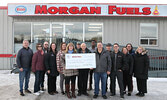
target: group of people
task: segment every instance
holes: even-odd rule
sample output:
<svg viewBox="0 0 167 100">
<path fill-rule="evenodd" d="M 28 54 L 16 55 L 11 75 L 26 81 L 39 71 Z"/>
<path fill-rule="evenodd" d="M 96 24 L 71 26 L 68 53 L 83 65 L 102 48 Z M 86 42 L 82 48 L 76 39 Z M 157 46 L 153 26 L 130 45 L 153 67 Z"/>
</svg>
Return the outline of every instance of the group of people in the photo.
<svg viewBox="0 0 167 100">
<path fill-rule="evenodd" d="M 111 50 L 112 46 L 109 42 L 106 46 L 106 50 L 103 46 L 102 42 L 98 42 L 96 48 L 96 42 L 94 39 L 91 43 L 91 47 L 87 48 L 86 44 L 82 42 L 82 44 L 78 42 L 75 50 L 75 46 L 72 42 L 67 44 L 64 42 L 61 43 L 59 52 L 57 49 L 56 43 L 51 43 L 49 49 L 49 43 L 44 41 L 43 45 L 39 43 L 35 45 L 37 50 L 33 55 L 33 51 L 30 49 L 28 40 L 23 40 L 23 48 L 20 49 L 17 55 L 17 64 L 20 70 L 19 75 L 20 93 L 21 97 L 25 95 L 23 91 L 23 83 L 25 79 L 25 87 L 24 89 L 26 93 L 31 93 L 28 87 L 30 76 L 31 69 L 35 75 L 34 92 L 35 95 L 39 95 L 45 91 L 44 86 L 45 72 L 48 76 L 47 81 L 47 87 L 49 95 L 53 95 L 58 93 L 56 87 L 57 76 L 60 76 L 60 87 L 62 95 L 66 95 L 69 99 L 72 98 L 76 98 L 75 90 L 78 86 L 78 92 L 77 96 L 86 95 L 84 96 L 89 96 L 88 91 L 92 90 L 93 75 L 94 73 L 94 93 L 93 98 L 97 98 L 99 94 L 99 84 L 101 79 L 101 92 L 103 99 L 107 99 L 106 93 L 109 88 L 112 97 L 116 95 L 116 78 L 117 78 L 120 90 L 120 98 L 124 98 L 125 93 L 130 97 L 133 90 L 133 83 L 132 76 L 136 77 L 138 93 L 135 95 L 142 97 L 147 93 L 147 83 L 148 75 L 149 59 L 147 55 L 147 51 L 143 47 L 139 46 L 134 52 L 132 44 L 128 43 L 125 47 L 122 48 L 122 51 L 119 50 L 119 44 L 113 44 L 113 51 Z M 65 58 L 65 54 L 69 54 L 78 53 L 95 53 L 96 57 L 96 68 L 82 69 L 66 69 Z M 77 85 L 76 87 L 76 78 L 78 78 Z M 108 78 L 110 78 L 110 84 L 109 86 Z M 126 91 L 126 87 L 129 89 Z M 65 90 L 63 89 L 65 85 Z"/>
</svg>

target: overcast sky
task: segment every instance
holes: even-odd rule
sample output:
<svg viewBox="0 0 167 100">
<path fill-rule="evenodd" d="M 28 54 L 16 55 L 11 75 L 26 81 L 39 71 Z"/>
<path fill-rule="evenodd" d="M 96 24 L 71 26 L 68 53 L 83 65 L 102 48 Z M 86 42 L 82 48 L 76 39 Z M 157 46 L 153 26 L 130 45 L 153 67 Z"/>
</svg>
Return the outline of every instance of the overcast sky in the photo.
<svg viewBox="0 0 167 100">
<path fill-rule="evenodd" d="M 8 3 L 125 3 L 140 4 L 167 4 L 167 0 L 0 0 L 0 6 L 7 6 Z"/>
</svg>

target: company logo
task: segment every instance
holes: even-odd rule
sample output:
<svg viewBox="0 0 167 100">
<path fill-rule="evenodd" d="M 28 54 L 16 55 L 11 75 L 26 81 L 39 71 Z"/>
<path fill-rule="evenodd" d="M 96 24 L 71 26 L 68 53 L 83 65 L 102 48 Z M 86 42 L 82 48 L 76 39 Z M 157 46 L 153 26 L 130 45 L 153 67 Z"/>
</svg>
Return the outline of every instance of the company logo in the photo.
<svg viewBox="0 0 167 100">
<path fill-rule="evenodd" d="M 27 10 L 28 9 L 24 6 L 17 6 L 15 9 L 16 12 L 19 13 L 25 13 Z"/>
<path fill-rule="evenodd" d="M 153 15 L 159 15 L 160 14 L 158 10 L 158 7 L 156 6 L 153 12 Z"/>
</svg>

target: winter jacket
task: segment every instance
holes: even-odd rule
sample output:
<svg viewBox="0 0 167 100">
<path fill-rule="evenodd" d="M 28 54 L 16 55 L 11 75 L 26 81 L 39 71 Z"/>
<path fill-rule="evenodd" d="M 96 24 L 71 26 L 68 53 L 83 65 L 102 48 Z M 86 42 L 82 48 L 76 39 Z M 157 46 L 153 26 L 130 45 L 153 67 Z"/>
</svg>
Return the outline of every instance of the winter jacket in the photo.
<svg viewBox="0 0 167 100">
<path fill-rule="evenodd" d="M 44 71 L 45 70 L 44 63 L 44 53 L 42 56 L 41 51 L 38 50 L 36 53 L 34 53 L 32 60 L 32 72 L 40 71 Z"/>
<path fill-rule="evenodd" d="M 20 49 L 17 55 L 17 60 L 16 58 L 17 66 L 20 68 L 31 68 L 33 53 L 33 52 L 28 46 L 28 49 L 27 49 L 23 47 L 24 48 Z"/>
<path fill-rule="evenodd" d="M 122 52 L 118 51 L 117 56 L 116 56 L 116 63 L 115 63 L 115 52 L 114 51 L 111 53 L 111 60 L 112 60 L 112 69 L 111 69 L 112 71 L 118 71 L 118 70 L 122 70 L 123 71 L 127 69 L 126 67 L 128 67 L 127 63 L 125 56 Z M 116 64 L 116 65 L 115 65 Z"/>
<path fill-rule="evenodd" d="M 107 71 L 111 72 L 111 60 L 109 52 L 106 50 L 104 50 L 104 47 L 100 55 L 98 52 L 98 48 L 95 53 L 96 53 L 96 67 L 94 71 L 95 72 L 107 72 Z"/>
<path fill-rule="evenodd" d="M 144 52 L 140 54 L 139 53 L 135 53 L 134 58 L 134 75 L 136 78 L 143 79 L 148 79 L 148 73 L 149 63 L 149 59 L 146 53 L 147 52 Z"/>
<path fill-rule="evenodd" d="M 59 72 L 57 70 L 56 58 L 56 54 L 55 54 L 52 52 L 48 52 L 46 56 L 45 57 L 45 66 L 47 71 L 50 70 L 50 73 L 46 73 L 49 75 L 54 76 L 58 76 L 59 74 Z"/>
<path fill-rule="evenodd" d="M 60 50 L 60 52 L 59 50 L 56 57 L 57 65 L 57 70 L 60 71 L 58 72 L 63 74 L 63 70 L 65 66 L 65 62 L 64 53 L 63 55 L 64 51 Z"/>
<path fill-rule="evenodd" d="M 78 75 L 78 69 L 66 69 L 66 65 L 65 64 L 63 71 L 64 76 L 74 76 Z M 65 53 L 63 53 L 62 59 L 64 59 L 64 64 L 65 62 Z M 74 53 L 76 53 L 75 51 Z"/>
<path fill-rule="evenodd" d="M 127 54 L 126 53 L 125 58 L 127 62 L 127 66 L 125 70 L 128 74 L 129 72 L 129 75 L 132 75 L 133 74 L 133 70 L 134 60 L 132 56 L 133 55 Z"/>
</svg>

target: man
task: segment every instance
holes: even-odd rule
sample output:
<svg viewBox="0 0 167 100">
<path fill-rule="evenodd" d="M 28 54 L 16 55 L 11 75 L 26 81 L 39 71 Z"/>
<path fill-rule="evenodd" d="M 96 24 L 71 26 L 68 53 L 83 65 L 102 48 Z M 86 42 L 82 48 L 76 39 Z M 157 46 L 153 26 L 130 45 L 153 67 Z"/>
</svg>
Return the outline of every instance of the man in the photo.
<svg viewBox="0 0 167 100">
<path fill-rule="evenodd" d="M 19 79 L 20 91 L 20 95 L 22 96 L 26 95 L 23 93 L 23 88 L 24 78 L 25 80 L 25 92 L 27 93 L 31 93 L 31 92 L 29 89 L 28 91 L 29 83 L 31 68 L 32 61 L 33 51 L 29 48 L 29 44 L 28 40 L 24 40 L 23 43 L 23 48 L 19 50 L 17 57 L 17 64 L 19 68 Z"/>
<path fill-rule="evenodd" d="M 82 94 L 88 96 L 90 95 L 87 93 L 87 87 L 88 75 L 89 69 L 79 69 L 78 82 L 78 96 L 81 96 Z M 91 53 L 89 49 L 87 48 L 85 43 L 83 43 L 82 42 L 81 47 L 78 52 L 79 53 Z"/>
<path fill-rule="evenodd" d="M 41 91 L 45 91 L 44 87 L 45 75 L 46 70 L 45 70 L 41 72 L 42 74 L 41 73 L 42 76 L 40 85 L 41 89 Z M 46 40 L 43 45 L 44 57 L 49 51 L 49 44 Z"/>
<path fill-rule="evenodd" d="M 77 53 L 81 47 L 81 43 L 79 42 L 78 41 L 76 45 Z"/>
<path fill-rule="evenodd" d="M 120 90 L 120 97 L 123 98 L 124 98 L 124 94 L 123 92 L 124 88 L 123 81 L 123 72 L 126 68 L 124 67 L 128 65 L 125 64 L 127 64 L 126 62 L 125 55 L 121 52 L 119 50 L 119 46 L 116 42 L 113 46 L 114 51 L 113 51 L 111 55 L 112 65 L 112 71 L 111 73 L 112 77 L 111 75 L 112 79 L 112 92 L 111 96 L 114 96 L 115 95 L 115 91 L 116 83 L 115 85 L 116 80 L 116 76 L 118 81 L 118 82 Z"/>
<path fill-rule="evenodd" d="M 112 79 L 111 74 L 109 75 L 107 75 L 106 87 L 106 91 L 107 93 L 108 85 L 108 77 L 110 77 L 110 93 L 112 90 Z M 112 46 L 111 43 L 107 43 L 106 45 L 106 49 L 110 54 L 111 56 L 112 50 L 111 51 Z"/>
<path fill-rule="evenodd" d="M 92 82 L 93 70 L 90 70 L 89 73 L 89 86 L 88 91 L 92 90 Z M 92 39 L 91 46 L 89 49 L 93 54 L 96 50 L 96 42 L 97 41 L 93 40 Z"/>
<path fill-rule="evenodd" d="M 104 45 L 100 42 L 97 43 L 96 58 L 96 67 L 94 71 L 95 88 L 95 89 L 93 98 L 97 98 L 99 93 L 99 82 L 101 78 L 102 95 L 103 99 L 107 99 L 106 92 L 106 87 L 107 73 L 109 76 L 111 69 L 111 60 L 110 55 L 108 51 L 104 50 L 103 46 Z"/>
</svg>

